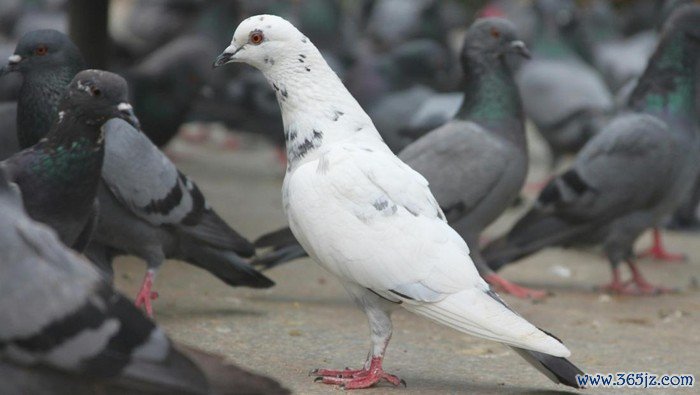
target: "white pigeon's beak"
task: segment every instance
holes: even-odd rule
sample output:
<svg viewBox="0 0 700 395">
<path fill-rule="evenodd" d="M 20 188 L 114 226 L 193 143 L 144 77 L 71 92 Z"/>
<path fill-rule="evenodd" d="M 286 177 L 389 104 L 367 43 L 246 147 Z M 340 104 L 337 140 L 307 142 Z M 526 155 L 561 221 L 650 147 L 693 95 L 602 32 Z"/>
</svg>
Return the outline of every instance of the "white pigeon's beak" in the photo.
<svg viewBox="0 0 700 395">
<path fill-rule="evenodd" d="M 233 45 L 231 45 L 225 49 L 224 52 L 219 55 L 213 64 L 213 68 L 216 68 L 228 63 L 235 61 L 235 55 L 245 46 L 238 47 L 238 48 Z"/>
</svg>

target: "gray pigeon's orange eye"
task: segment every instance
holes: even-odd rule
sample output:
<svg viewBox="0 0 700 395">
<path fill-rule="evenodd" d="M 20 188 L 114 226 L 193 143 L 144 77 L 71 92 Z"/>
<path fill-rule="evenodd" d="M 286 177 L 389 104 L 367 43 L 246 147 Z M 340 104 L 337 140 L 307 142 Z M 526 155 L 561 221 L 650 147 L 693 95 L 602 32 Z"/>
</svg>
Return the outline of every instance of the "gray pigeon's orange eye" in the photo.
<svg viewBox="0 0 700 395">
<path fill-rule="evenodd" d="M 35 47 L 34 53 L 39 56 L 43 56 L 44 55 L 48 52 L 48 49 L 44 44 L 40 45 L 36 48 Z"/>
<path fill-rule="evenodd" d="M 253 45 L 258 45 L 263 42 L 264 36 L 262 32 L 262 31 L 257 30 L 252 32 L 251 33 L 249 39 L 250 43 L 255 44 Z"/>
<path fill-rule="evenodd" d="M 500 32 L 498 29 L 494 28 L 492 28 L 490 32 L 491 36 L 495 38 L 500 38 L 501 33 Z"/>
</svg>

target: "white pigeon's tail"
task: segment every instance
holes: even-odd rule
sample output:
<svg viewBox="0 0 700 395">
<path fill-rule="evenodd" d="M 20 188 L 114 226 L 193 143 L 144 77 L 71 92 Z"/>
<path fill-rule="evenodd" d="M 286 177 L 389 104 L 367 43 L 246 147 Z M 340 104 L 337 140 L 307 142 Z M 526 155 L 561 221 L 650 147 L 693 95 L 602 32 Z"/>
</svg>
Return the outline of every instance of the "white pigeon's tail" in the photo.
<svg viewBox="0 0 700 395">
<path fill-rule="evenodd" d="M 539 352 L 558 357 L 568 357 L 571 353 L 560 341 L 542 331 L 508 308 L 495 293 L 476 287 L 453 294 L 438 302 L 432 303 L 427 303 L 405 300 L 402 306 L 415 313 L 464 333 L 506 344 L 515 347 Z"/>
</svg>

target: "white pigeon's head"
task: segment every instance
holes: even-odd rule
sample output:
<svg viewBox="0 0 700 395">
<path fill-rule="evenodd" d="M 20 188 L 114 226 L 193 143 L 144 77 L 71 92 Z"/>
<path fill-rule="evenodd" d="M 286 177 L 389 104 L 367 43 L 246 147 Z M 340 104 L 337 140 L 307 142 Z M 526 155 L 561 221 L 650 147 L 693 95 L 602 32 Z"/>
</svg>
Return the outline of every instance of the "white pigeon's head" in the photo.
<svg viewBox="0 0 700 395">
<path fill-rule="evenodd" d="M 289 22 L 283 18 L 273 15 L 257 15 L 248 18 L 241 22 L 235 31 L 230 45 L 216 60 L 213 66 L 218 67 L 233 62 L 246 63 L 263 71 L 268 68 L 273 66 L 282 58 L 288 57 L 292 54 L 298 52 L 298 48 L 310 45 L 310 41 Z"/>
</svg>

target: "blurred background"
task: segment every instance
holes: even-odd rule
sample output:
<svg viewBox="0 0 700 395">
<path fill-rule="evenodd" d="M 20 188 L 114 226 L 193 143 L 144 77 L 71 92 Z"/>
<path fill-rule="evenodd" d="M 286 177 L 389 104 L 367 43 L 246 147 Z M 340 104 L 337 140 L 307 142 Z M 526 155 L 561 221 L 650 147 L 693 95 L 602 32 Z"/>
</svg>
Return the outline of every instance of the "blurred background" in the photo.
<svg viewBox="0 0 700 395">
<path fill-rule="evenodd" d="M 285 225 L 280 192 L 285 163 L 281 117 L 275 96 L 260 72 L 240 64 L 211 70 L 215 57 L 227 46 L 238 23 L 247 16 L 270 12 L 287 18 L 314 42 L 368 113 L 394 152 L 452 118 L 462 102 L 460 52 L 464 31 L 479 16 L 505 16 L 515 23 L 533 58 L 528 63 L 513 62 L 529 122 L 530 171 L 523 201 L 532 200 L 547 177 L 570 159 L 626 97 L 656 44 L 658 31 L 670 8 L 683 0 L 539 0 L 295 0 L 0 0 L 0 60 L 11 55 L 19 38 L 30 30 L 50 28 L 69 33 L 86 57 L 88 65 L 117 72 L 128 78 L 132 101 L 145 133 L 196 181 L 223 218 L 250 240 Z M 167 264 L 159 275 L 158 321 L 174 339 L 219 353 L 253 370 L 269 374 L 300 393 L 327 393 L 330 389 L 316 385 L 305 374 L 319 365 L 340 366 L 364 358 L 367 328 L 364 313 L 356 309 L 336 280 L 307 259 L 266 272 L 278 285 L 265 291 L 229 287 L 201 270 L 174 261 Z M 681 287 L 684 292 L 642 300 L 604 296 L 591 287 L 608 279 L 609 269 L 600 252 L 549 250 L 503 271 L 504 276 L 523 285 L 554 290 L 556 297 L 536 302 L 505 297 L 516 310 L 562 337 L 574 352 L 574 361 L 599 372 L 636 371 L 697 373 L 698 331 L 687 330 L 700 324 L 698 265 L 700 254 L 696 234 L 675 232 L 667 239 L 670 249 L 681 249 L 689 255 L 688 265 L 645 264 L 644 271 L 664 285 Z M 545 381 L 499 346 L 433 325 L 401 311 L 395 315 L 396 333 L 386 368 L 410 382 L 402 393 L 539 393 Z M 119 257 L 116 266 L 115 286 L 130 295 L 137 293 L 144 263 L 133 257 Z M 0 102 L 15 102 L 21 80 L 17 72 L 0 78 Z M 506 230 L 526 207 L 522 204 L 507 213 L 485 232 L 489 238 Z M 17 150 L 16 133 L 0 133 L 0 159 Z M 696 222 L 695 203 L 685 223 Z M 552 101 L 541 100 L 553 89 Z M 377 387 L 372 393 L 392 391 Z M 481 364 L 487 368 L 467 368 Z"/>
<path fill-rule="evenodd" d="M 397 152 L 412 140 L 450 119 L 461 103 L 459 53 L 464 30 L 479 16 L 505 16 L 515 23 L 522 38 L 538 57 L 558 52 L 605 83 L 588 102 L 570 104 L 562 118 L 584 107 L 597 113 L 610 112 L 619 91 L 623 96 L 630 82 L 642 72 L 656 41 L 656 32 L 664 17 L 664 7 L 684 1 L 639 0 L 633 1 L 582 0 L 545 1 L 537 7 L 529 0 L 304 0 L 3 0 L 0 4 L 0 60 L 12 54 L 18 39 L 28 31 L 47 27 L 69 33 L 84 53 L 90 67 L 103 68 L 122 73 L 129 81 L 134 104 L 144 130 L 158 146 L 165 147 L 187 122 L 216 122 L 228 128 L 262 136 L 278 148 L 282 143 L 281 120 L 273 93 L 260 73 L 246 67 L 228 67 L 212 73 L 210 62 L 226 46 L 238 22 L 251 14 L 269 13 L 281 15 L 300 28 L 321 50 L 325 57 L 367 111 L 391 148 Z M 553 163 L 582 146 L 581 130 L 569 130 L 546 137 Z M 0 79 L 0 101 L 14 101 L 19 87 L 18 74 Z M 191 142 L 207 140 L 209 131 L 197 126 L 184 136 Z M 225 136 L 219 140 L 226 147 L 235 149 L 241 141 Z M 575 135 L 574 141 L 555 141 L 562 135 Z M 592 126 L 573 125 L 574 129 Z"/>
</svg>

